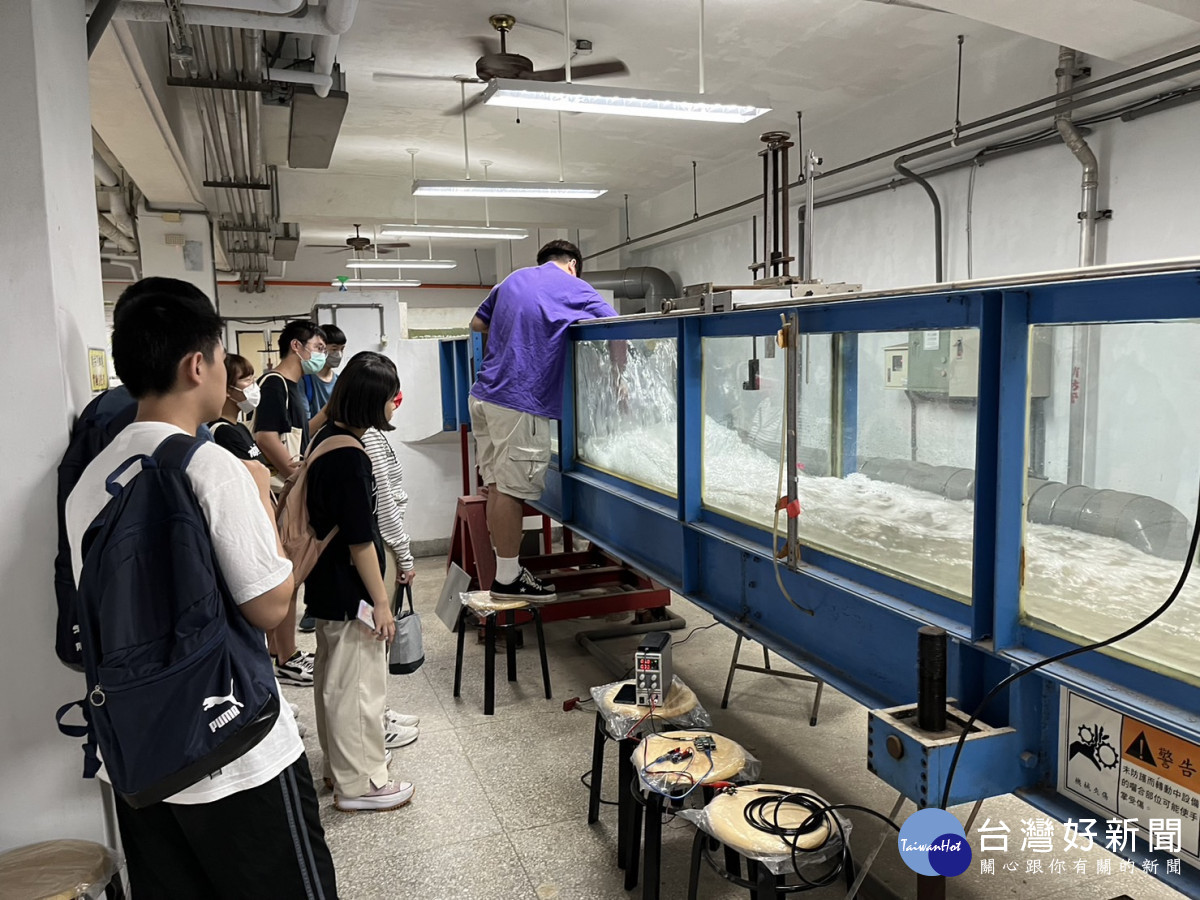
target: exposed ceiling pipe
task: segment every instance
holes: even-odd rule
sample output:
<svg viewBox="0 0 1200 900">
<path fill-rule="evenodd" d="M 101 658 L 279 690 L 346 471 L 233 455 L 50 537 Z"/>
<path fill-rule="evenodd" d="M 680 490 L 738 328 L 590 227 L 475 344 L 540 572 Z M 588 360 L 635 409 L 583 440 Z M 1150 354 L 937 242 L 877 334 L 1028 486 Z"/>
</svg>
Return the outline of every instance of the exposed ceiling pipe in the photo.
<svg viewBox="0 0 1200 900">
<path fill-rule="evenodd" d="M 122 251 L 128 253 L 137 253 L 137 246 L 131 238 L 127 236 L 111 221 L 98 211 L 97 216 L 99 233 L 105 238 L 111 241 Z"/>
<path fill-rule="evenodd" d="M 1084 267 L 1094 266 L 1096 259 L 1096 236 L 1099 177 L 1098 160 L 1076 125 L 1071 120 L 1071 110 L 1065 110 L 1055 116 L 1054 124 L 1061 137 L 1083 168 L 1081 189 L 1083 210 L 1079 213 L 1080 234 L 1079 266 Z M 1060 47 L 1057 71 L 1057 86 L 1060 93 L 1071 89 L 1077 72 L 1076 50 L 1066 47 Z"/>
<path fill-rule="evenodd" d="M 941 283 L 944 277 L 943 268 L 942 213 L 940 201 L 936 192 L 928 180 L 909 169 L 902 163 L 902 158 L 898 158 L 893 164 L 896 171 L 921 187 L 930 199 L 933 209 L 934 253 L 935 269 L 935 283 Z"/>
<path fill-rule="evenodd" d="M 304 84 L 313 86 L 319 96 L 327 96 L 328 92 L 332 86 L 332 75 L 300 70 L 273 68 L 267 69 L 267 79 L 276 82 L 299 84 Z"/>
<path fill-rule="evenodd" d="M 261 94 L 249 91 L 246 96 L 249 177 L 253 183 L 265 184 L 264 150 L 261 117 Z M 248 30 L 242 33 L 243 65 L 246 79 L 253 83 L 260 83 L 263 79 L 265 69 L 262 58 L 262 31 Z M 274 224 L 269 195 L 262 191 L 252 191 L 257 223 L 264 227 Z M 260 255 L 261 265 L 265 268 L 268 249 L 268 239 L 261 231 L 253 235 L 256 249 Z M 264 279 L 260 276 L 255 283 L 256 292 L 265 291 Z"/>
<path fill-rule="evenodd" d="M 325 7 L 325 19 L 331 31 L 330 35 L 321 35 L 316 37 L 313 44 L 314 62 L 313 71 L 316 75 L 331 76 L 336 58 L 340 35 L 348 31 L 353 21 L 357 6 L 357 0 L 327 0 Z M 322 84 L 314 84 L 314 90 L 319 97 L 327 97 L 331 85 Z"/>
<path fill-rule="evenodd" d="M 183 8 L 188 24 L 195 26 L 210 26 L 267 30 L 295 34 L 328 35 L 343 33 L 349 26 L 334 32 L 333 27 L 342 23 L 340 16 L 331 20 L 323 6 L 309 5 L 306 0 L 295 5 L 294 13 L 284 15 L 214 6 L 186 4 Z M 165 3 L 146 0 L 120 0 L 113 16 L 124 20 L 148 22 L 167 22 L 171 12 Z M 93 0 L 88 6 L 97 6 L 100 0 Z"/>
<path fill-rule="evenodd" d="M 590 272 L 585 270 L 580 277 L 598 290 L 613 290 L 615 299 L 645 300 L 643 308 L 636 310 L 623 308 L 619 310 L 622 314 L 646 311 L 658 312 L 662 301 L 678 296 L 678 288 L 673 279 L 667 272 L 655 267 L 629 267 L 624 269 Z"/>
<path fill-rule="evenodd" d="M 136 281 L 140 279 L 140 261 L 136 258 L 128 258 L 109 256 L 102 257 L 102 264 L 125 268 L 130 272 L 130 281 Z"/>
<path fill-rule="evenodd" d="M 93 156 L 95 177 L 100 186 L 109 196 L 109 209 L 106 217 L 126 236 L 136 242 L 136 226 L 130 213 L 119 177 L 98 153 L 94 152 Z"/>
</svg>

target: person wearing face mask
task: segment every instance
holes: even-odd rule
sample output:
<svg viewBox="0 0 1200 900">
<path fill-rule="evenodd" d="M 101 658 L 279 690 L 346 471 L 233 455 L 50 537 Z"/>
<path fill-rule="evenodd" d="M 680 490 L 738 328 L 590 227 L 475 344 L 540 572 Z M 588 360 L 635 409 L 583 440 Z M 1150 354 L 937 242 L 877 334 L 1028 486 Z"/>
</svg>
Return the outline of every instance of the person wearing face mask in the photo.
<svg viewBox="0 0 1200 900">
<path fill-rule="evenodd" d="M 254 368 L 248 360 L 237 354 L 227 353 L 225 360 L 227 381 L 225 402 L 220 418 L 209 423 L 214 442 L 242 460 L 261 461 L 261 452 L 248 428 L 239 421 L 239 414 L 252 415 L 260 400 L 260 390 L 254 379 Z"/>
<path fill-rule="evenodd" d="M 253 418 L 253 433 L 264 460 L 273 471 L 272 488 L 277 491 L 281 489 L 284 480 L 299 468 L 299 462 L 309 443 L 308 406 L 300 381 L 305 374 L 316 374 L 326 366 L 325 331 L 313 321 L 295 320 L 285 324 L 279 339 L 280 362 L 257 381 L 262 396 Z M 303 686 L 313 686 L 314 656 L 299 649 L 296 644 L 296 598 L 293 597 L 288 613 L 283 622 L 267 636 L 269 649 L 276 661 L 276 676 L 281 682 Z"/>
<path fill-rule="evenodd" d="M 347 340 L 345 334 L 337 325 L 325 324 L 321 326 L 325 333 L 326 359 L 324 368 L 318 374 L 305 374 L 301 382 L 307 399 L 310 417 L 309 428 L 310 434 L 314 436 L 326 423 L 325 408 L 331 395 L 338 376 L 335 370 L 341 365 Z"/>
</svg>

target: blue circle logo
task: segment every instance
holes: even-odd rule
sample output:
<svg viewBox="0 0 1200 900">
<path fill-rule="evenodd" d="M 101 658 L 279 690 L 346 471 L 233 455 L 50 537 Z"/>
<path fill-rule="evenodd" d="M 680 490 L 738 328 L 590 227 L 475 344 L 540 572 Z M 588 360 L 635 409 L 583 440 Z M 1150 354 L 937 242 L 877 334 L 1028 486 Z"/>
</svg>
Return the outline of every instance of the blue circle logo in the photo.
<svg viewBox="0 0 1200 900">
<path fill-rule="evenodd" d="M 918 810 L 903 823 L 898 840 L 899 852 L 904 863 L 916 873 L 931 876 L 941 875 L 951 877 L 961 874 L 971 865 L 972 852 L 961 823 L 950 813 L 942 809 L 930 808 Z"/>
</svg>

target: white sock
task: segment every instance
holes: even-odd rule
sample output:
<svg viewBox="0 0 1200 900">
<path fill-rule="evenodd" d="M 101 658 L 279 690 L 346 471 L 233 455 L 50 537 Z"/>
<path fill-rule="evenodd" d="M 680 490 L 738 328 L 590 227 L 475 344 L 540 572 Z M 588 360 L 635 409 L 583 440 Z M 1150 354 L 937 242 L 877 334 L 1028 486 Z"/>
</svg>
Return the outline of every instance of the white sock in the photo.
<svg viewBox="0 0 1200 900">
<path fill-rule="evenodd" d="M 520 572 L 519 557 L 507 558 L 496 555 L 496 575 L 495 580 L 503 584 L 510 584 L 515 582 Z"/>
</svg>

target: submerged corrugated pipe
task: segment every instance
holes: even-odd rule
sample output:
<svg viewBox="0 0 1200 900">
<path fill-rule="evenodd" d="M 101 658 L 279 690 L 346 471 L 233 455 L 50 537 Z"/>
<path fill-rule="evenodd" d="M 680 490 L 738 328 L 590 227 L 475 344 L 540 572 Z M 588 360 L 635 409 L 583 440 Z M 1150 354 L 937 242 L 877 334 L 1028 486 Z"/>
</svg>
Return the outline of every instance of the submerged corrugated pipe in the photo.
<svg viewBox="0 0 1200 900">
<path fill-rule="evenodd" d="M 1185 516 L 1169 504 L 1148 496 L 1078 485 L 1069 485 L 1030 477 L 1027 482 L 1026 516 L 1030 522 L 1065 527 L 1092 534 L 1121 540 L 1146 553 L 1165 559 L 1181 560 L 1186 557 L 1190 535 L 1189 522 Z M 952 500 L 973 500 L 975 476 L 973 469 L 928 464 L 897 459 L 869 458 L 860 465 L 859 471 L 871 478 L 903 485 L 943 496 Z"/>
<path fill-rule="evenodd" d="M 673 279 L 666 271 L 653 267 L 631 267 L 623 269 L 592 272 L 584 271 L 580 277 L 598 290 L 613 290 L 618 311 L 621 315 L 660 310 L 662 301 L 676 297 L 679 291 Z M 624 299 L 631 303 L 620 303 Z"/>
</svg>

